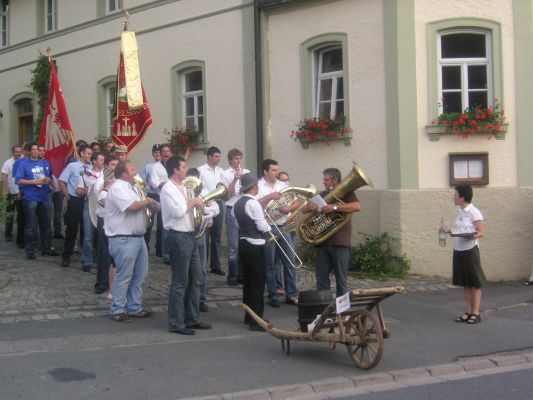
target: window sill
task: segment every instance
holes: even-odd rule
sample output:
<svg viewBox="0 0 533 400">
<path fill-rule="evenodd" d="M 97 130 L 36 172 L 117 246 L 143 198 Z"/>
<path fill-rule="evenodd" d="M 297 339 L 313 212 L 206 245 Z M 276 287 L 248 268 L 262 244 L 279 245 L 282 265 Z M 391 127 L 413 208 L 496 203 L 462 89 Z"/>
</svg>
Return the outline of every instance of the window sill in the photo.
<svg viewBox="0 0 533 400">
<path fill-rule="evenodd" d="M 332 143 L 340 142 L 344 143 L 345 146 L 351 146 L 351 141 L 353 136 L 353 132 L 350 128 L 350 130 L 341 134 L 338 139 L 331 140 L 327 141 L 323 138 L 320 138 L 316 140 L 307 140 L 303 138 L 296 139 L 301 143 L 303 149 L 308 149 L 310 145 L 310 144 L 317 143 L 326 143 L 326 145 L 328 145 Z"/>
<path fill-rule="evenodd" d="M 433 125 L 426 125 L 425 129 L 430 141 L 439 141 L 441 136 L 452 136 L 452 133 L 444 132 L 445 128 Z M 500 133 L 492 134 L 496 140 L 505 140 L 505 136 L 508 130 L 508 124 L 502 124 Z M 474 136 L 480 136 L 485 134 L 481 130 L 481 132 L 475 134 Z"/>
</svg>

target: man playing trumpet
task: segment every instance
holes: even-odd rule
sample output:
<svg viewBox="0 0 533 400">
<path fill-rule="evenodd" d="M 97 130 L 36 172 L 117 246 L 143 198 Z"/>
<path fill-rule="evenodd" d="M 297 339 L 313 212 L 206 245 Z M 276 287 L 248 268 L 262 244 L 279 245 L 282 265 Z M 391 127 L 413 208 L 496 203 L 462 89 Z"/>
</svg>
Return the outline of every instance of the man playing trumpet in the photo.
<svg viewBox="0 0 533 400">
<path fill-rule="evenodd" d="M 316 285 L 318 290 L 330 290 L 330 270 L 334 270 L 336 281 L 336 297 L 341 296 L 348 292 L 347 279 L 349 261 L 351 248 L 352 225 L 350 220 L 326 241 L 316 246 Z M 361 205 L 354 192 L 350 192 L 342 199 L 343 203 L 328 204 L 322 207 L 320 213 L 351 213 L 361 211 Z M 319 193 L 323 198 L 338 186 L 342 180 L 340 171 L 336 168 L 328 168 L 323 171 L 323 181 L 326 191 Z M 303 214 L 318 210 L 318 205 L 314 202 L 310 202 L 302 208 Z"/>
</svg>

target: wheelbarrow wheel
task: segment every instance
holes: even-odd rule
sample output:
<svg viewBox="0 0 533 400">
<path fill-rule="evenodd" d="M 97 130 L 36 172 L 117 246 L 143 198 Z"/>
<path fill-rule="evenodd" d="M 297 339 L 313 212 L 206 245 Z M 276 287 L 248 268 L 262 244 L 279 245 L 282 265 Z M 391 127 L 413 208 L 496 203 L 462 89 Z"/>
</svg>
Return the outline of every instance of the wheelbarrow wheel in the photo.
<svg viewBox="0 0 533 400">
<path fill-rule="evenodd" d="M 381 327 L 371 313 L 365 310 L 358 310 L 351 316 L 346 323 L 346 333 L 354 337 L 357 344 L 348 344 L 347 347 L 351 360 L 361 369 L 370 369 L 376 366 L 380 361 L 383 354 L 384 344 L 383 333 Z"/>
</svg>

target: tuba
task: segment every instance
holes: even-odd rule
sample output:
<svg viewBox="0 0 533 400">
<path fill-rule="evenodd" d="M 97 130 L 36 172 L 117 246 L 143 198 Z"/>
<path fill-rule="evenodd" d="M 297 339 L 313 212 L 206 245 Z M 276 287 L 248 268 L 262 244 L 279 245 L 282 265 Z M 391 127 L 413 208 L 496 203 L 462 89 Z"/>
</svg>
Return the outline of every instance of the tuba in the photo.
<svg viewBox="0 0 533 400">
<path fill-rule="evenodd" d="M 134 187 L 139 196 L 139 197 L 142 202 L 144 200 L 148 197 L 144 188 L 144 183 L 142 179 L 141 179 L 139 175 L 134 176 Z M 150 207 L 147 207 L 145 210 L 146 227 L 152 226 L 153 222 L 153 213 Z"/>
<path fill-rule="evenodd" d="M 299 234 L 302 239 L 309 244 L 318 245 L 324 242 L 350 221 L 352 213 L 337 213 L 335 212 L 326 214 L 316 211 L 311 213 L 302 221 L 298 227 Z M 359 188 L 367 185 L 373 187 L 372 183 L 363 170 L 354 162 L 352 170 L 323 200 L 328 204 L 338 202 L 343 203 L 342 199 L 348 194 Z"/>
<path fill-rule="evenodd" d="M 207 203 L 212 200 L 223 200 L 223 201 L 227 200 L 229 196 L 229 192 L 227 188 L 223 183 L 219 182 L 216 187 L 216 189 L 209 193 L 203 196 L 199 197 L 203 199 L 204 203 Z M 202 223 L 202 218 L 200 218 L 199 224 L 195 219 L 195 228 L 196 238 L 200 238 L 205 233 L 207 225 Z"/>
<path fill-rule="evenodd" d="M 281 196 L 277 199 L 270 200 L 265 207 L 265 212 L 268 216 L 268 223 L 276 224 L 278 220 L 288 215 L 281 211 L 291 205 L 294 201 L 298 200 L 302 201 L 300 205 L 292 214 L 291 218 L 297 215 L 300 210 L 307 202 L 309 198 L 316 195 L 316 188 L 312 183 L 306 187 L 286 187 L 280 190 L 279 192 Z"/>
</svg>

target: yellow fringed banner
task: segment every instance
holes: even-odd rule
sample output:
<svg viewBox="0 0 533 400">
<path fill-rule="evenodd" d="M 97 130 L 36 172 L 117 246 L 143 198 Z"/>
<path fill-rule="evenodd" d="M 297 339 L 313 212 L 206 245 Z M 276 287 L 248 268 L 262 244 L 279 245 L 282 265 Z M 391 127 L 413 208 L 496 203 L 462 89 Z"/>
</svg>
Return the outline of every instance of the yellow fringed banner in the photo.
<svg viewBox="0 0 533 400">
<path fill-rule="evenodd" d="M 138 48 L 134 32 L 130 31 L 123 31 L 121 35 L 121 50 L 124 62 L 125 78 L 128 106 L 129 110 L 135 110 L 143 108 L 143 97 L 142 90 L 138 57 Z"/>
</svg>

